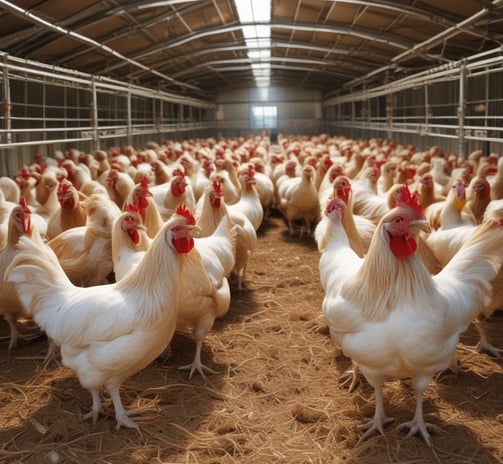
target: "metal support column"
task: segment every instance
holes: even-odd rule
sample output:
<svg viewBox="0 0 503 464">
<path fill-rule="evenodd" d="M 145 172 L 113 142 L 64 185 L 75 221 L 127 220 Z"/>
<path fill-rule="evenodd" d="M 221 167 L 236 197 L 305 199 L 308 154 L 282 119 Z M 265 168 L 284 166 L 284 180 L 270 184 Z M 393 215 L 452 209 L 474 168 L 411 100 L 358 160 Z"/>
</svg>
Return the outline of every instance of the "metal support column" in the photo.
<svg viewBox="0 0 503 464">
<path fill-rule="evenodd" d="M 463 60 L 460 67 L 459 86 L 459 96 L 458 119 L 458 156 L 463 159 L 465 158 L 465 137 L 464 130 L 466 111 L 466 86 L 467 78 L 466 80 L 467 73 L 466 64 Z"/>
<path fill-rule="evenodd" d="M 97 94 L 94 76 L 93 75 L 91 82 L 91 91 L 90 116 L 92 131 L 92 144 L 95 151 L 100 149 L 100 143 L 98 131 L 98 121 L 97 98 Z"/>
<path fill-rule="evenodd" d="M 130 146 L 132 145 L 132 109 L 131 92 L 132 91 L 128 90 L 127 95 L 127 145 Z"/>
<path fill-rule="evenodd" d="M 11 110 L 10 87 L 8 69 L 6 65 L 3 70 L 3 92 L 4 98 L 2 104 L 5 136 L 1 142 L 5 144 L 9 144 L 12 143 L 12 135 L 11 131 L 12 127 L 11 116 Z M 2 156 L 1 171 L 3 175 L 11 175 L 10 158 L 12 155 L 12 149 L 7 148 L 4 152 L 5 156 Z M 7 61 L 7 55 L 4 60 Z"/>
</svg>

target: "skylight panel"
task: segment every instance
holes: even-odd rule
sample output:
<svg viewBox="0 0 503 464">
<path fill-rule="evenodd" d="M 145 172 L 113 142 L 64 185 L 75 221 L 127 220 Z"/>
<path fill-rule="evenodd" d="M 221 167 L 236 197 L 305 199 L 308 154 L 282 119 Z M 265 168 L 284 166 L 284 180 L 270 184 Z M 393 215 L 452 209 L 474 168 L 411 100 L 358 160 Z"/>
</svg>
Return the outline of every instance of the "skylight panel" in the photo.
<svg viewBox="0 0 503 464">
<path fill-rule="evenodd" d="M 263 23 L 270 23 L 271 19 L 271 0 L 235 0 L 235 4 L 242 27 L 242 31 L 248 50 L 248 57 L 252 63 L 252 69 L 257 87 L 268 87 L 270 82 L 271 33 L 270 26 Z"/>
</svg>

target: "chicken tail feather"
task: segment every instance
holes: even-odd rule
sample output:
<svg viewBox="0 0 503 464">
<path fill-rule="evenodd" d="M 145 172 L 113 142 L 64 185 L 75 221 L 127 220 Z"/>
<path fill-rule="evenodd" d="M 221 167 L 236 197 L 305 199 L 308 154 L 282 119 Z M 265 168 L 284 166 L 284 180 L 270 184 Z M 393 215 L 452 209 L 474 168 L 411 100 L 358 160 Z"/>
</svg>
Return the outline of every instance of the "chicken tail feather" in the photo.
<svg viewBox="0 0 503 464">
<path fill-rule="evenodd" d="M 58 288 L 65 288 L 72 287 L 71 283 L 64 272 L 56 256 L 52 250 L 37 237 L 32 238 L 24 236 L 19 239 L 17 247 L 19 251 L 6 270 L 4 278 L 9 282 L 15 284 L 18 290 L 19 297 L 28 316 L 33 317 L 36 310 L 36 302 L 45 294 L 54 294 Z"/>
</svg>

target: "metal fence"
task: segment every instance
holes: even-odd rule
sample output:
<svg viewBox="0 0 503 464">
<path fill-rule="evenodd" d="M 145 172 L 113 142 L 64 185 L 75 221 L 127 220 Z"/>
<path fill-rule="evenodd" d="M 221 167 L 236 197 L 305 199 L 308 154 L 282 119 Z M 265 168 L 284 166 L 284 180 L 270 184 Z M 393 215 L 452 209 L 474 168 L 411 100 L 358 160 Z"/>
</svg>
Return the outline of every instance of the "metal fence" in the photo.
<svg viewBox="0 0 503 464">
<path fill-rule="evenodd" d="M 124 145 L 143 146 L 150 140 L 159 142 L 167 138 L 174 140 L 221 135 L 231 137 L 252 133 L 248 115 L 230 120 L 218 119 L 216 104 L 53 66 L 16 58 L 0 52 L 0 99 L 3 103 L 0 119 L 0 175 L 12 175 L 24 164 L 30 163 L 37 151 L 50 155 L 55 151 L 76 148 L 85 151 Z M 422 150 L 437 144 L 444 150 L 465 156 L 478 148 L 487 153 L 503 151 L 503 48 L 501 47 L 374 88 L 348 88 L 340 95 L 322 102 L 322 118 L 279 118 L 276 132 L 314 135 L 323 132 L 355 138 L 387 138 Z"/>
<path fill-rule="evenodd" d="M 352 138 L 369 138 L 376 137 L 392 139 L 401 143 L 414 145 L 420 150 L 437 144 L 446 151 L 464 156 L 477 149 L 481 149 L 487 154 L 491 152 L 501 153 L 503 149 L 503 47 L 474 56 L 372 89 L 348 89 L 346 94 L 329 99 L 323 103 L 324 120 L 328 131 L 344 134 Z"/>
<path fill-rule="evenodd" d="M 161 91 L 156 91 L 125 83 L 26 60 L 22 60 L 0 53 L 3 60 L 0 64 L 0 99 L 3 103 L 0 119 L 0 175 L 11 175 L 23 165 L 32 162 L 34 151 L 52 155 L 54 151 L 75 148 L 85 151 L 124 145 L 143 146 L 150 140 L 161 141 L 166 138 L 186 138 L 207 135 L 213 132 L 216 106 L 209 102 L 192 99 Z"/>
</svg>

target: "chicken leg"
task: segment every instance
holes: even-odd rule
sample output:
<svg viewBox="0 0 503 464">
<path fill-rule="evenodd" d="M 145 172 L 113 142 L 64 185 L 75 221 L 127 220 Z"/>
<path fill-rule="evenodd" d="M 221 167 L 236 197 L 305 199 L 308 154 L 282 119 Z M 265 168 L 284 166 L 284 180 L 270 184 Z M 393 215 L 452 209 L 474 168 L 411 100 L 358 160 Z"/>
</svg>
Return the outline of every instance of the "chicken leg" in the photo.
<svg viewBox="0 0 503 464">
<path fill-rule="evenodd" d="M 178 367 L 179 370 L 190 370 L 189 375 L 190 380 L 192 376 L 195 371 L 196 371 L 205 379 L 204 371 L 214 374 L 217 372 L 202 364 L 201 359 L 201 352 L 202 348 L 203 340 L 196 340 L 196 351 L 193 362 L 190 364 Z"/>
<path fill-rule="evenodd" d="M 121 426 L 128 428 L 133 428 L 139 431 L 139 427 L 137 423 L 130 419 L 128 416 L 137 412 L 139 410 L 126 411 L 122 404 L 120 396 L 120 387 L 114 379 L 111 379 L 106 382 L 105 386 L 109 393 L 111 397 L 115 412 L 115 417 L 117 422 L 116 429 L 119 430 Z"/>
<path fill-rule="evenodd" d="M 483 326 L 483 321 L 476 318 L 473 322 L 479 334 L 479 341 L 475 347 L 475 349 L 478 353 L 487 352 L 491 353 L 494 357 L 500 358 L 500 354 L 503 350 L 497 348 L 489 342 L 487 337 L 486 332 Z"/>
<path fill-rule="evenodd" d="M 399 430 L 406 428 L 410 430 L 407 435 L 407 438 L 419 432 L 426 443 L 430 448 L 432 445 L 432 441 L 428 432 L 428 428 L 435 430 L 442 430 L 433 424 L 428 423 L 424 421 L 423 412 L 423 400 L 422 396 L 425 389 L 428 385 L 431 379 L 431 375 L 430 377 L 421 377 L 413 379 L 413 384 L 416 396 L 416 408 L 414 417 L 411 421 L 403 423 L 398 426 Z"/>
<path fill-rule="evenodd" d="M 87 414 L 84 416 L 84 420 L 91 418 L 94 424 L 97 422 L 99 415 L 104 413 L 99 392 L 99 390 L 97 389 L 91 389 L 90 392 L 91 393 L 93 402 L 91 411 Z"/>
<path fill-rule="evenodd" d="M 358 430 L 366 432 L 359 438 L 358 444 L 360 443 L 376 431 L 384 435 L 384 425 L 394 421 L 394 418 L 388 417 L 385 415 L 382 394 L 385 377 L 376 373 L 365 371 L 364 374 L 367 380 L 374 389 L 375 395 L 375 410 L 374 417 L 368 422 L 358 426 Z"/>
<path fill-rule="evenodd" d="M 341 382 L 341 386 L 345 386 L 349 381 L 350 383 L 348 390 L 349 392 L 353 392 L 355 388 L 358 384 L 360 380 L 360 371 L 357 363 L 352 360 L 352 367 L 347 370 L 342 374 L 340 378 Z"/>
<path fill-rule="evenodd" d="M 213 318 L 204 318 L 199 320 L 197 325 L 193 329 L 193 336 L 196 342 L 196 350 L 193 362 L 187 365 L 181 366 L 177 369 L 182 370 L 189 370 L 189 380 L 192 376 L 195 371 L 196 371 L 205 379 L 204 371 L 214 374 L 216 374 L 216 372 L 201 363 L 201 353 L 202 349 L 203 341 L 206 335 L 211 328 L 213 324 Z"/>
<path fill-rule="evenodd" d="M 10 339 L 8 349 L 8 354 L 10 354 L 11 350 L 16 347 L 17 347 L 17 342 L 19 335 L 19 331 L 17 327 L 16 321 L 16 317 L 14 315 L 10 314 L 5 314 L 4 317 L 8 324 L 10 329 Z"/>
</svg>

